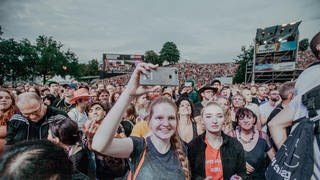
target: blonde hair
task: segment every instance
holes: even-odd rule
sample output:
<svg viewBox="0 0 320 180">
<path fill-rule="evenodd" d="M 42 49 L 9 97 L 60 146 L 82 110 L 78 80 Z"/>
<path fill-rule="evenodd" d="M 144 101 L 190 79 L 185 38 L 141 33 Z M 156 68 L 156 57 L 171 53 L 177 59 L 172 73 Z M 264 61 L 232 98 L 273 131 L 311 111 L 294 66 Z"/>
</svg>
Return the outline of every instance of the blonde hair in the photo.
<svg viewBox="0 0 320 180">
<path fill-rule="evenodd" d="M 172 137 L 171 136 L 170 142 L 173 148 L 174 149 L 179 161 L 180 161 L 183 172 L 184 172 L 185 178 L 187 180 L 191 179 L 191 174 L 189 168 L 189 162 L 183 149 L 183 146 L 180 138 L 177 132 L 177 130 Z M 147 117 L 148 122 L 149 122 L 154 112 L 154 107 L 159 104 L 168 104 L 172 106 L 175 110 L 175 112 L 177 112 L 177 107 L 175 103 L 170 99 L 166 97 L 162 96 L 154 100 L 149 106 L 148 110 L 149 114 Z M 176 120 L 178 124 L 178 120 L 177 113 L 176 114 Z"/>
<path fill-rule="evenodd" d="M 208 107 L 211 106 L 215 106 L 221 108 L 221 110 L 225 113 L 224 109 L 217 103 L 213 101 L 208 102 L 206 105 L 205 105 L 201 111 L 201 117 L 203 117 L 204 110 Z"/>
</svg>

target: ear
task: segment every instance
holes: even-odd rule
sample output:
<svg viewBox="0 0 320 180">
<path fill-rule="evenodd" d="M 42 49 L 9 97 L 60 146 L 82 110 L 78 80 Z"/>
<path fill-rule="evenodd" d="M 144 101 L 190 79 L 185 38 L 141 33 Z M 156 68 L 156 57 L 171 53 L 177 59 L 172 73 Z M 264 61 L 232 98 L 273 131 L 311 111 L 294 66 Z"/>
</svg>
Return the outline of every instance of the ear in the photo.
<svg viewBox="0 0 320 180">
<path fill-rule="evenodd" d="M 294 93 L 290 92 L 292 93 L 289 93 L 287 99 L 292 100 L 294 96 Z"/>
<path fill-rule="evenodd" d="M 52 142 L 58 145 L 60 143 L 60 139 L 57 137 L 53 137 L 51 140 Z"/>
</svg>

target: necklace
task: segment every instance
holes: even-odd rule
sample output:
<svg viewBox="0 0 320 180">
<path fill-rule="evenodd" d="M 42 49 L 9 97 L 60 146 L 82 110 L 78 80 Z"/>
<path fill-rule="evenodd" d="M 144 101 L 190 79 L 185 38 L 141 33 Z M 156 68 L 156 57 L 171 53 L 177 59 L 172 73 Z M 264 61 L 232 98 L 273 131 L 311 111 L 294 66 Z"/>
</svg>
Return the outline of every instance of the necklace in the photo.
<svg viewBox="0 0 320 180">
<path fill-rule="evenodd" d="M 246 139 L 241 138 L 241 130 L 239 127 L 239 135 L 238 139 L 244 143 L 245 144 L 251 143 L 254 138 L 255 132 L 252 128 L 252 135 L 250 139 L 248 140 L 244 140 Z"/>
</svg>

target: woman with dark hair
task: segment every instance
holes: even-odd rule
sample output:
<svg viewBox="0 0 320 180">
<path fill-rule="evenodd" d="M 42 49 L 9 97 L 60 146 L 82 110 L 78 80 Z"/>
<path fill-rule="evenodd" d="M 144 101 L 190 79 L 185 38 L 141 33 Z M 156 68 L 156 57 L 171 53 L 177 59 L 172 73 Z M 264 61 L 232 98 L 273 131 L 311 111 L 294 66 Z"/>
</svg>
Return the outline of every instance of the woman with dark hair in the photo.
<svg viewBox="0 0 320 180">
<path fill-rule="evenodd" d="M 115 178 L 124 176 L 128 169 L 128 164 L 125 159 L 119 158 L 114 158 L 109 156 L 105 156 L 99 153 L 94 152 L 95 160 L 96 170 L 95 174 L 97 179 L 113 179 Z M 86 144 L 91 151 L 92 149 L 92 139 L 95 134 L 97 129 L 106 115 L 109 111 L 110 107 L 104 104 L 97 102 L 90 105 L 88 112 L 89 119 L 84 126 L 84 131 L 86 139 L 85 139 L 87 143 Z M 121 128 L 119 127 L 115 136 L 118 137 L 125 137 L 124 132 L 124 130 L 121 125 Z"/>
<path fill-rule="evenodd" d="M 118 99 L 121 94 L 120 92 L 116 91 L 115 92 L 111 94 L 110 99 L 110 105 L 113 106 Z"/>
<path fill-rule="evenodd" d="M 0 161 L 0 179 L 22 179 L 26 180 L 43 179 L 72 179 L 73 170 L 72 163 L 69 159 L 63 148 L 60 147 L 51 142 L 44 140 L 39 140 L 35 141 L 25 141 L 14 145 L 8 149 L 2 157 Z M 82 179 L 85 177 L 77 177 Z"/>
<path fill-rule="evenodd" d="M 43 101 L 45 105 L 50 106 L 52 106 L 54 101 L 56 97 L 54 95 L 50 94 L 46 95 L 44 98 L 43 96 Z"/>
<path fill-rule="evenodd" d="M 127 108 L 122 118 L 121 125 L 123 126 L 125 133 L 126 136 L 129 137 L 136 122 L 136 115 L 137 117 L 134 105 L 131 103 L 130 103 Z"/>
<path fill-rule="evenodd" d="M 189 143 L 190 141 L 194 139 L 200 134 L 202 134 L 203 130 L 200 124 L 197 124 L 193 117 L 194 113 L 194 109 L 193 104 L 189 98 L 187 97 L 181 96 L 176 103 L 178 107 L 178 120 L 179 118 L 177 130 L 180 137 L 185 143 Z"/>
<path fill-rule="evenodd" d="M 275 152 L 271 145 L 268 137 L 266 133 L 259 131 L 254 127 L 257 121 L 257 117 L 255 113 L 251 110 L 247 108 L 239 108 L 236 114 L 236 118 L 237 128 L 233 134 L 238 140 L 242 145 L 245 151 L 246 167 L 246 171 L 250 178 L 251 179 L 255 179 L 260 180 L 265 178 L 264 174 L 267 166 L 266 157 L 267 155 L 271 160 L 275 156 Z"/>
<path fill-rule="evenodd" d="M 6 89 L 0 88 L 0 157 L 2 153 L 5 145 L 6 144 L 6 140 L 5 140 L 7 133 L 7 122 L 9 121 L 13 114 L 14 114 L 17 112 L 17 108 L 15 104 L 15 99 L 13 95 L 10 91 Z"/>
<path fill-rule="evenodd" d="M 69 159 L 73 162 L 73 165 L 75 169 L 86 175 L 88 175 L 88 169 L 89 159 L 87 151 L 82 144 L 80 138 L 80 131 L 79 131 L 77 123 L 66 117 L 61 115 L 57 115 L 52 118 L 53 122 L 49 124 L 48 136 L 48 140 L 49 140 L 65 149 L 65 150 L 68 154 Z"/>
</svg>

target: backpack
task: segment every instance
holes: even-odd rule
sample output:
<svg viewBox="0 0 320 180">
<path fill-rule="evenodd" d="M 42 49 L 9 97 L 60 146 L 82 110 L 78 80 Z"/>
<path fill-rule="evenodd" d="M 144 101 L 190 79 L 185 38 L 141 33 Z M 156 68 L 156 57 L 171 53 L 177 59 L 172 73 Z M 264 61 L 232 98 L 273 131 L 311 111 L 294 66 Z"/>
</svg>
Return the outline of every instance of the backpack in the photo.
<svg viewBox="0 0 320 180">
<path fill-rule="evenodd" d="M 278 180 L 283 179 L 287 180 L 291 179 L 295 179 L 299 180 L 310 179 L 313 173 L 314 159 L 313 155 L 314 155 L 313 143 L 315 136 L 317 139 L 319 145 L 320 143 L 319 136 L 320 130 L 319 132 L 320 115 L 318 115 L 316 110 L 320 109 L 320 85 L 305 93 L 302 97 L 302 103 L 307 107 L 308 113 L 308 117 L 303 117 L 295 121 L 294 123 L 298 122 L 297 126 L 290 134 L 285 142 L 280 148 L 276 155 L 271 162 L 267 168 L 265 173 L 266 179 Z"/>
</svg>

